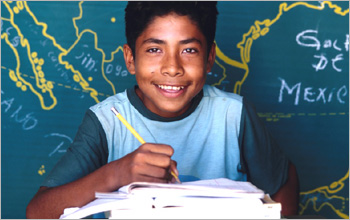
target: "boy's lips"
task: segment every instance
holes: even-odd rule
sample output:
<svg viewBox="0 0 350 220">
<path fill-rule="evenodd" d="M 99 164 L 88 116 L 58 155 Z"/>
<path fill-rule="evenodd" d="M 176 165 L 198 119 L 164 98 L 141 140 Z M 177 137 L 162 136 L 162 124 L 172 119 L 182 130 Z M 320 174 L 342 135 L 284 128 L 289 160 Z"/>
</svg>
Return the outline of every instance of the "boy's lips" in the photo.
<svg viewBox="0 0 350 220">
<path fill-rule="evenodd" d="M 188 86 L 180 85 L 174 85 L 158 84 L 154 84 L 159 91 L 165 96 L 170 98 L 174 98 L 177 97 L 182 94 L 187 87 Z"/>
<path fill-rule="evenodd" d="M 157 85 L 160 89 L 174 91 L 178 91 L 185 88 L 185 86 L 179 86 L 165 85 Z"/>
</svg>

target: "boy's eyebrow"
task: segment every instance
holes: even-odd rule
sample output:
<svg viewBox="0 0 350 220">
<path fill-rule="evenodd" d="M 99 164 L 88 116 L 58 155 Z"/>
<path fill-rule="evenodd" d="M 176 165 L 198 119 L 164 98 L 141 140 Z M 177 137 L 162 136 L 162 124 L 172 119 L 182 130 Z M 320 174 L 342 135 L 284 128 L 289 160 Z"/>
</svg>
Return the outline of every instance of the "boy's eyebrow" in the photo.
<svg viewBox="0 0 350 220">
<path fill-rule="evenodd" d="M 188 38 L 190 39 L 181 40 L 180 43 L 182 44 L 186 44 L 196 42 L 200 44 L 201 46 L 202 44 L 202 43 L 199 39 L 195 38 Z"/>
<path fill-rule="evenodd" d="M 153 38 L 149 38 L 145 40 L 144 40 L 142 44 L 149 43 L 161 44 L 165 44 L 165 41 L 159 39 Z"/>
<path fill-rule="evenodd" d="M 150 38 L 145 40 L 144 40 L 142 44 L 149 43 L 161 44 L 165 44 L 165 41 L 160 39 L 154 38 Z M 182 40 L 181 39 L 180 44 L 186 44 L 194 42 L 200 43 L 198 44 L 202 45 L 202 43 L 199 39 L 195 38 L 190 38 L 188 39 Z"/>
</svg>

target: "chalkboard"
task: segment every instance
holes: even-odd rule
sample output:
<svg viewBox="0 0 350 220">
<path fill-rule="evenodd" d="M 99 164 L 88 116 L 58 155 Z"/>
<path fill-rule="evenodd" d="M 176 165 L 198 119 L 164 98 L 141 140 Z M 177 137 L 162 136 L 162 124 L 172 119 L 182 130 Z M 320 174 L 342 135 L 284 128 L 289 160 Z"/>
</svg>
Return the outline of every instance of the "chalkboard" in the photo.
<svg viewBox="0 0 350 220">
<path fill-rule="evenodd" d="M 238 93 L 250 100 L 255 104 L 258 113 L 281 147 L 297 167 L 300 183 L 299 215 L 318 215 L 329 218 L 349 218 L 349 2 L 250 2 L 218 2 L 219 13 L 216 38 L 217 54 L 213 70 L 208 75 L 207 83 L 227 91 Z M 127 2 L 41 2 L 1 1 L 1 176 L 1 218 L 25 218 L 25 208 L 45 177 L 69 146 L 88 107 L 135 84 L 135 78 L 128 73 L 124 63 L 122 45 L 126 42 L 124 34 L 124 9 Z"/>
</svg>

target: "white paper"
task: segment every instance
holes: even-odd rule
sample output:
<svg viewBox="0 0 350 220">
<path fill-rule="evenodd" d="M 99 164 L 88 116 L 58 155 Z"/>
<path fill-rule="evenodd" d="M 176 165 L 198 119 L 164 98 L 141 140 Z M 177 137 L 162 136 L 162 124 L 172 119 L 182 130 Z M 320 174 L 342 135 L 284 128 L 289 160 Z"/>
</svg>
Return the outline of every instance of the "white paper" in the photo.
<svg viewBox="0 0 350 220">
<path fill-rule="evenodd" d="M 127 199 L 100 199 L 98 198 L 84 206 L 72 213 L 60 215 L 60 219 L 78 219 L 83 218 L 89 216 L 93 214 L 109 211 L 115 209 L 136 209 L 141 207 L 143 208 L 147 208 L 151 209 L 152 207 L 152 200 L 147 198 Z"/>
<path fill-rule="evenodd" d="M 223 197 L 246 198 L 264 198 L 264 192 L 256 187 L 252 184 L 248 182 L 243 182 L 230 180 L 225 178 L 218 178 L 220 179 L 204 180 L 188 182 L 185 182 L 181 184 L 163 184 L 159 183 L 137 182 L 132 183 L 119 189 L 119 191 L 127 194 L 149 196 L 155 197 L 167 195 L 168 196 L 204 196 Z"/>
<path fill-rule="evenodd" d="M 242 212 L 243 208 L 263 206 L 260 199 L 264 197 L 264 192 L 248 182 L 241 182 L 220 178 L 221 179 L 203 180 L 190 182 L 186 182 L 181 184 L 165 184 L 142 182 L 135 182 L 121 188 L 116 192 L 108 192 L 106 193 L 96 192 L 97 199 L 82 207 L 77 210 L 69 209 L 65 210 L 65 212 L 60 218 L 67 218 L 71 219 L 82 218 L 98 213 L 114 210 L 124 211 L 128 210 L 137 212 L 141 210 L 163 209 L 165 207 L 182 207 L 188 210 L 192 209 L 197 210 L 213 209 L 222 210 L 230 210 L 234 207 Z"/>
</svg>

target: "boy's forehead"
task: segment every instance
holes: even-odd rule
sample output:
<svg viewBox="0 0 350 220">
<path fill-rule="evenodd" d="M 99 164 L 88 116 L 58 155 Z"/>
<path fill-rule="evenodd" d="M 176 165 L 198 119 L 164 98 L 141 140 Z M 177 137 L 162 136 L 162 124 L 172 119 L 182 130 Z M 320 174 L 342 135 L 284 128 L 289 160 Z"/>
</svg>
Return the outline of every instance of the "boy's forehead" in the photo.
<svg viewBox="0 0 350 220">
<path fill-rule="evenodd" d="M 184 41 L 188 39 L 198 39 L 199 43 L 201 43 L 201 38 L 205 38 L 203 34 L 198 26 L 189 16 L 185 15 L 179 15 L 175 13 L 170 13 L 163 16 L 155 16 L 152 20 L 142 32 L 139 37 L 143 36 L 148 35 L 152 38 L 159 38 L 155 36 L 171 37 L 175 34 L 176 35 L 182 35 L 183 39 L 180 41 Z"/>
<path fill-rule="evenodd" d="M 194 25 L 197 25 L 197 22 L 194 20 L 188 15 L 182 15 L 172 11 L 166 14 L 160 15 L 156 15 L 150 19 L 150 20 L 149 24 L 153 23 L 156 19 L 168 17 L 175 19 L 175 20 L 179 18 L 185 18 L 189 21 L 188 22 Z"/>
</svg>

